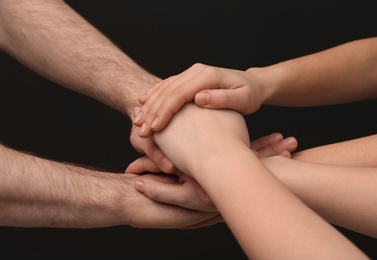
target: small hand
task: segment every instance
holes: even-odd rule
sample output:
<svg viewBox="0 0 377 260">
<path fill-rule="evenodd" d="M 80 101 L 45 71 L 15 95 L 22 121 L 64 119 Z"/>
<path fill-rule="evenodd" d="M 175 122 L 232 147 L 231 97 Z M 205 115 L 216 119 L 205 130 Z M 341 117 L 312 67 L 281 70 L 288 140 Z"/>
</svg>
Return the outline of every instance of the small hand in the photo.
<svg viewBox="0 0 377 260">
<path fill-rule="evenodd" d="M 155 143 L 152 137 L 142 138 L 138 135 L 139 127 L 133 125 L 131 132 L 130 141 L 134 148 L 139 152 L 145 155 L 153 161 L 155 165 L 159 167 L 160 171 L 167 173 L 175 173 L 176 169 L 173 164 L 169 161 L 163 153 L 158 147 Z M 140 110 L 136 107 L 135 112 L 137 112 Z"/>
<path fill-rule="evenodd" d="M 259 158 L 263 158 L 270 157 L 278 155 L 286 157 L 291 159 L 291 153 L 295 151 L 298 145 L 297 140 L 293 137 L 284 138 L 281 133 L 275 133 L 259 138 L 250 142 L 250 148 L 257 154 Z"/>
<path fill-rule="evenodd" d="M 146 174 L 139 177 L 135 183 L 135 187 L 138 191 L 143 193 L 151 199 L 161 202 L 176 205 L 187 208 L 196 209 L 204 211 L 213 211 L 215 208 L 210 199 L 206 194 L 206 193 L 194 179 L 181 173 L 179 176 L 177 183 L 163 181 L 155 175 Z M 255 140 L 250 143 L 250 148 L 261 158 L 269 157 L 278 155 L 290 158 L 292 152 L 297 148 L 297 141 L 294 137 L 284 138 L 282 134 L 278 133 L 274 133 L 267 136 L 262 137 Z M 159 172 L 159 167 L 154 164 L 151 160 L 146 157 L 141 157 L 129 165 L 126 172 L 136 173 L 151 172 Z"/>
<path fill-rule="evenodd" d="M 173 115 L 186 103 L 195 99 L 196 104 L 202 107 L 217 109 L 229 108 L 244 114 L 248 114 L 257 111 L 262 103 L 262 92 L 257 85 L 252 83 L 246 72 L 242 71 L 209 66 L 201 64 L 196 64 L 185 71 L 178 75 L 169 78 L 159 83 L 152 88 L 143 96 L 138 99 L 142 106 L 141 110 L 135 118 L 134 124 L 141 127 L 139 135 L 145 137 L 149 136 L 154 131 L 160 131 L 165 127 Z"/>
</svg>

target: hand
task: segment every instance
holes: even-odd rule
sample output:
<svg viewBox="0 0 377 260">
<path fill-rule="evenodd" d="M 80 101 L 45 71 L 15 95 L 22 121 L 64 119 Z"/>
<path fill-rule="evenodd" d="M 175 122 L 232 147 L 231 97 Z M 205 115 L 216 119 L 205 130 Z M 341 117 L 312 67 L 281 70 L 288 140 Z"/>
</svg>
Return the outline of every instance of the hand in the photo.
<svg viewBox="0 0 377 260">
<path fill-rule="evenodd" d="M 167 173 L 175 173 L 176 169 L 173 164 L 169 161 L 163 153 L 155 143 L 153 138 L 151 137 L 146 138 L 142 138 L 138 135 L 139 127 L 133 125 L 131 131 L 130 141 L 134 148 L 139 152 L 145 155 L 153 161 L 155 165 L 159 168 L 158 172 L 161 171 Z M 139 108 L 135 108 L 135 112 L 139 112 Z"/>
<path fill-rule="evenodd" d="M 139 135 L 145 137 L 150 135 L 154 131 L 160 131 L 165 127 L 171 118 L 186 102 L 191 102 L 195 97 L 195 101 L 198 106 L 207 108 L 220 109 L 226 108 L 234 110 L 244 114 L 248 114 L 254 112 L 259 109 L 263 100 L 262 89 L 256 84 L 252 82 L 253 77 L 248 77 L 247 73 L 243 71 L 214 67 L 201 64 L 196 64 L 177 76 L 173 76 L 159 83 L 152 88 L 143 96 L 138 99 L 142 106 L 141 110 L 134 120 L 134 124 L 141 127 Z"/>
<path fill-rule="evenodd" d="M 146 172 L 150 172 L 150 173 L 142 175 L 138 178 L 135 184 L 136 191 L 137 190 L 153 200 L 178 206 L 190 209 L 208 212 L 217 212 L 217 210 L 199 184 L 192 178 L 182 173 L 178 173 L 177 175 L 171 175 L 167 182 L 166 180 L 164 174 L 152 174 L 160 171 L 158 166 L 148 158 L 144 156 L 136 160 L 129 165 L 126 170 L 126 173 L 134 173 L 138 174 Z"/>
<path fill-rule="evenodd" d="M 153 174 L 148 174 L 140 176 L 135 183 L 135 187 L 138 191 L 143 193 L 151 199 L 161 202 L 175 205 L 187 208 L 195 209 L 203 211 L 209 211 L 216 210 L 212 202 L 203 189 L 194 179 L 180 172 L 177 183 L 162 181 Z M 278 155 L 290 158 L 292 153 L 297 147 L 297 141 L 294 137 L 285 138 L 279 133 L 274 133 L 267 136 L 262 137 L 255 140 L 250 143 L 250 148 L 261 158 L 271 157 Z M 154 164 L 151 160 L 146 157 L 143 157 L 138 159 L 129 165 L 126 172 L 138 173 L 149 172 L 159 172 L 159 167 Z"/>
<path fill-rule="evenodd" d="M 292 157 L 292 153 L 297 149 L 298 144 L 297 140 L 293 137 L 284 138 L 281 133 L 274 133 L 267 136 L 262 137 L 252 141 L 250 144 L 250 148 L 257 154 L 259 158 L 263 158 L 275 156 L 277 155 L 285 157 L 290 158 Z"/>
<path fill-rule="evenodd" d="M 138 192 L 132 187 L 139 176 L 139 175 L 128 173 L 122 176 L 130 188 L 124 191 L 125 195 L 128 199 L 133 201 L 120 209 L 120 210 L 125 212 L 125 216 L 127 216 L 127 224 L 134 227 L 147 228 L 169 228 L 167 229 L 176 228 L 196 228 L 206 226 L 217 223 L 222 220 L 217 212 L 205 212 L 187 209 L 169 204 L 157 202 L 150 199 L 141 193 Z M 176 183 L 178 180 L 171 175 L 164 174 L 158 176 L 156 175 L 153 177 L 162 182 L 169 183 Z"/>
</svg>

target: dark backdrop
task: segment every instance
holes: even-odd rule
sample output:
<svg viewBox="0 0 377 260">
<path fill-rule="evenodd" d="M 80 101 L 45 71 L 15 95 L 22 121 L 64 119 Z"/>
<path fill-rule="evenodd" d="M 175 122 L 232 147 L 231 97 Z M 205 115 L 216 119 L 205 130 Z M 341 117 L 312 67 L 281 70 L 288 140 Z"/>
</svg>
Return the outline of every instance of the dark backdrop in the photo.
<svg viewBox="0 0 377 260">
<path fill-rule="evenodd" d="M 367 1 L 292 1 L 231 1 L 227 0 L 207 1 L 159 1 L 155 0 L 103 1 L 77 1 L 69 0 L 69 4 L 111 39 L 143 67 L 163 78 L 180 72 L 196 62 L 239 69 L 244 69 L 254 66 L 263 66 L 322 50 L 352 40 L 377 35 L 377 2 L 373 0 Z M 123 115 L 96 101 L 56 85 L 33 73 L 5 54 L 0 54 L 1 83 L 0 94 L 0 140 L 13 148 L 29 151 L 44 157 L 113 170 L 122 170 L 139 155 L 135 152 L 129 142 L 130 123 Z M 135 229 L 127 226 L 86 230 L 34 228 L 30 229 L 12 228 L 0 230 L 1 252 L 26 253 L 32 256 L 52 256 L 56 259 L 63 258 L 154 259 L 245 259 L 246 257 L 225 225 L 219 224 L 211 227 L 188 231 L 177 230 Z M 285 136 L 294 135 L 299 141 L 299 150 L 311 147 L 376 133 L 377 102 L 372 100 L 353 104 L 315 108 L 286 108 L 264 107 L 256 113 L 246 117 L 252 139 L 280 130 Z M 371 257 L 377 258 L 373 248 L 377 246 L 377 240 L 343 229 L 339 229 Z"/>
</svg>

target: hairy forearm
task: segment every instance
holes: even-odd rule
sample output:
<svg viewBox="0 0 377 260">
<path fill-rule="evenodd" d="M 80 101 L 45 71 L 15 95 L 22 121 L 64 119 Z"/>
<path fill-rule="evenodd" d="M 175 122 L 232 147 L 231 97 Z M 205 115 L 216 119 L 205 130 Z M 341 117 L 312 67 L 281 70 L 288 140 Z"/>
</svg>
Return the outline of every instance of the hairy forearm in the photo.
<svg viewBox="0 0 377 260">
<path fill-rule="evenodd" d="M 38 227 L 77 227 L 81 228 L 114 225 L 114 218 L 112 214 L 119 205 L 119 196 L 126 196 L 127 192 L 124 188 L 124 179 L 118 178 L 119 175 L 91 170 L 76 166 L 50 161 L 0 146 L 0 203 L 1 207 L 0 214 L 0 225 L 7 226 Z M 127 205 L 122 205 L 125 209 Z"/>
<path fill-rule="evenodd" d="M 48 160 L 0 146 L 0 226 L 39 227 L 86 228 L 93 228 L 123 225 L 146 228 L 181 228 L 204 225 L 218 214 L 198 211 L 153 201 L 135 190 L 134 183 L 138 175 L 132 174 L 120 174 L 98 171 L 73 165 Z"/>
<path fill-rule="evenodd" d="M 148 73 L 127 56 L 107 38 L 61 0 L 34 0 L 26 1 L 2 0 L 0 4 L 0 46 L 4 50 L 34 71 L 57 83 L 94 98 L 126 114 L 131 115 L 133 107 L 137 105 L 137 98 L 145 92 L 149 87 L 158 82 L 158 78 Z"/>
<path fill-rule="evenodd" d="M 377 211 L 375 206 L 377 199 L 376 187 L 377 179 L 377 169 L 373 168 L 349 166 L 335 166 L 315 163 L 303 162 L 280 157 L 263 158 L 265 164 L 271 171 L 276 176 L 296 195 L 305 203 L 327 220 L 332 223 L 352 230 L 372 236 L 377 237 Z"/>
<path fill-rule="evenodd" d="M 251 77 L 260 78 L 259 84 L 263 87 L 264 95 L 264 104 L 284 106 L 306 106 L 335 104 L 358 101 L 377 97 L 377 38 L 370 38 L 351 42 L 317 53 L 279 63 L 274 65 L 263 68 L 252 68 L 247 71 Z"/>
<path fill-rule="evenodd" d="M 372 135 L 364 137 L 342 142 L 327 145 L 316 147 L 298 152 L 293 154 L 292 158 L 296 160 L 317 163 L 335 165 L 351 166 L 364 167 L 377 167 L 377 153 L 376 149 L 377 145 L 377 135 Z"/>
</svg>

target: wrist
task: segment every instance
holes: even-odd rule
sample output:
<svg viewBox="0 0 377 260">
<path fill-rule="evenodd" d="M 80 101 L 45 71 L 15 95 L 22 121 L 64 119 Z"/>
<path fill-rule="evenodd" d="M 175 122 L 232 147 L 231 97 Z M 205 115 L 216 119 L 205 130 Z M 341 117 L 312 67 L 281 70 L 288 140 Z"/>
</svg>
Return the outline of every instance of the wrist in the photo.
<svg viewBox="0 0 377 260">
<path fill-rule="evenodd" d="M 99 73 L 94 83 L 96 85 L 94 89 L 100 91 L 95 98 L 102 102 L 119 111 L 126 116 L 132 119 L 134 108 L 140 105 L 137 99 L 143 95 L 153 86 L 161 81 L 161 79 L 147 72 L 123 53 L 119 52 L 118 54 L 114 55 L 119 57 L 117 61 L 108 65 L 102 67 L 103 71 Z"/>
<path fill-rule="evenodd" d="M 218 147 L 210 151 L 205 150 L 203 154 L 197 154 L 195 160 L 191 160 L 189 164 L 188 169 L 192 176 L 200 182 L 204 179 L 210 179 L 219 175 L 220 174 L 232 174 L 231 169 L 234 169 L 236 165 L 240 162 L 240 157 L 242 157 L 246 154 L 251 152 L 249 148 L 245 143 L 238 139 L 221 142 L 222 143 Z"/>
<path fill-rule="evenodd" d="M 132 73 L 132 76 L 126 78 L 121 82 L 122 96 L 120 112 L 132 119 L 135 107 L 139 107 L 141 105 L 138 101 L 139 97 L 143 95 L 152 87 L 162 81 L 161 79 L 153 75 L 139 67 Z"/>
<path fill-rule="evenodd" d="M 251 84 L 257 88 L 262 98 L 262 105 L 272 105 L 274 97 L 280 84 L 279 82 L 280 74 L 276 68 L 272 66 L 266 67 L 253 67 L 246 70 L 246 74 L 247 74 L 251 82 Z"/>
</svg>

